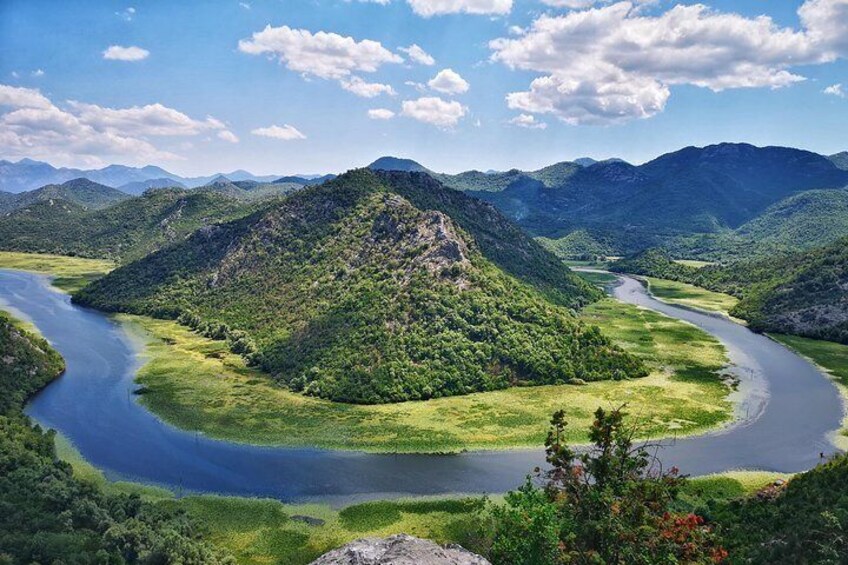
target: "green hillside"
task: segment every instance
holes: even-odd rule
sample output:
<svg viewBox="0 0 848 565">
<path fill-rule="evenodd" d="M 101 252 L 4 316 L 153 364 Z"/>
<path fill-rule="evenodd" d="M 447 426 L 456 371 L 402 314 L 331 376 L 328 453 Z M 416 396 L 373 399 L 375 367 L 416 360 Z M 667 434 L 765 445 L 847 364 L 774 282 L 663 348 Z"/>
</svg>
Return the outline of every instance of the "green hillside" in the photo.
<svg viewBox="0 0 848 565">
<path fill-rule="evenodd" d="M 233 347 L 293 390 L 340 401 L 378 403 L 446 396 L 526 384 L 563 383 L 575 378 L 587 381 L 646 375 L 643 365 L 614 346 L 596 329 L 580 323 L 566 306 L 577 307 L 601 295 L 487 205 L 445 188 L 426 174 L 356 170 L 323 185 L 304 189 L 283 201 L 240 220 L 200 230 L 185 240 L 116 270 L 75 295 L 77 302 L 108 311 L 124 311 L 176 318 L 211 335 L 229 338 Z"/>
<path fill-rule="evenodd" d="M 663 245 L 677 256 L 699 257 L 704 259 L 727 261 L 750 259 L 811 249 L 829 244 L 848 235 L 848 189 L 810 190 L 789 197 L 771 206 L 761 215 L 732 231 L 679 238 L 668 242 Z"/>
<path fill-rule="evenodd" d="M 848 151 L 844 151 L 829 156 L 828 158 L 839 168 L 843 170 L 848 170 Z"/>
<path fill-rule="evenodd" d="M 605 256 L 614 255 L 614 251 L 611 245 L 594 237 L 588 230 L 580 229 L 560 238 L 554 239 L 543 237 L 537 238 L 537 241 L 544 247 L 561 259 L 565 260 L 574 259 L 585 259 Z"/>
<path fill-rule="evenodd" d="M 254 209 L 237 200 L 209 192 L 193 192 L 177 189 L 159 189 L 121 202 L 105 209 L 89 211 L 77 204 L 61 200 L 40 201 L 0 218 L 0 249 L 4 250 L 113 259 L 123 262 L 139 258 L 171 242 L 180 240 L 190 233 L 205 225 L 246 215 Z"/>
<path fill-rule="evenodd" d="M 130 198 L 128 194 L 107 186 L 99 184 L 83 178 L 79 178 L 60 184 L 47 185 L 36 190 L 25 192 L 0 198 L 0 214 L 6 213 L 40 202 L 47 202 L 55 200 L 61 200 L 73 203 L 88 209 L 101 209 Z"/>
<path fill-rule="evenodd" d="M 650 250 L 612 264 L 614 271 L 645 275 L 691 283 L 708 289 L 728 293 L 742 299 L 731 311 L 731 315 L 747 320 L 750 326 L 756 330 L 792 334 L 844 343 L 848 343 L 848 270 L 848 237 L 825 247 L 787 255 L 780 255 L 724 265 L 713 265 L 697 268 L 675 263 L 666 251 Z"/>
</svg>

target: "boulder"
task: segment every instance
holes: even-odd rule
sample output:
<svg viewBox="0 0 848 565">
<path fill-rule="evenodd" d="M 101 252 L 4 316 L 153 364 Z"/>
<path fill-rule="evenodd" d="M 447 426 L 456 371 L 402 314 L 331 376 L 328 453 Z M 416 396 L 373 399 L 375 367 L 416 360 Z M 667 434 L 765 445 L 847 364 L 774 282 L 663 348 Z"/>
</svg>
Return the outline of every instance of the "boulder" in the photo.
<svg viewBox="0 0 848 565">
<path fill-rule="evenodd" d="M 457 545 L 441 546 L 433 542 L 404 534 L 399 534 L 386 538 L 366 538 L 354 541 L 344 546 L 329 552 L 313 561 L 311 565 L 491 565 L 489 561 Z"/>
</svg>

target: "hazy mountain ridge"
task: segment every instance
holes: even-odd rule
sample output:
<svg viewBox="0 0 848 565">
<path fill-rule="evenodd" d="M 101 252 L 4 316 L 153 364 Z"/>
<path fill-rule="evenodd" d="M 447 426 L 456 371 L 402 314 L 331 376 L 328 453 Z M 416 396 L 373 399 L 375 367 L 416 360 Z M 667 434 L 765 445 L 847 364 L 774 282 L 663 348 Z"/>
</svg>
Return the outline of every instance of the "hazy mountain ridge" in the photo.
<svg viewBox="0 0 848 565">
<path fill-rule="evenodd" d="M 70 202 L 89 209 L 100 209 L 130 198 L 129 195 L 116 189 L 80 178 L 68 181 L 60 185 L 46 185 L 36 190 L 10 195 L 0 198 L 0 214 L 7 213 L 33 204 L 40 201 L 57 200 Z"/>
<path fill-rule="evenodd" d="M 506 222 L 493 208 L 442 186 L 425 174 L 356 170 L 325 184 L 308 188 L 240 220 L 200 230 L 185 240 L 123 267 L 92 284 L 75 297 L 79 302 L 109 311 L 120 310 L 174 318 L 199 328 L 220 328 L 237 349 L 293 389 L 336 400 L 371 403 L 427 398 L 501 388 L 520 383 L 533 384 L 610 378 L 617 374 L 644 375 L 641 365 L 609 343 L 596 329 L 584 327 L 567 309 L 547 300 L 549 281 L 565 280 L 570 285 L 559 289 L 559 301 L 579 305 L 600 296 L 515 227 L 507 239 L 499 235 Z M 507 274 L 498 265 L 506 265 L 530 284 Z"/>
</svg>

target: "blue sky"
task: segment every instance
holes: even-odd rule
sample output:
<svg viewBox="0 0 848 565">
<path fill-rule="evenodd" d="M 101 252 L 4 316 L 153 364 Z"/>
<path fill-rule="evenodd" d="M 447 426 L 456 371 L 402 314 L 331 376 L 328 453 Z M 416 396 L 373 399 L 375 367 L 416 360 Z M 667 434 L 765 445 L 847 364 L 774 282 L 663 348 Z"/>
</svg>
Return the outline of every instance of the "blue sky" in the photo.
<svg viewBox="0 0 848 565">
<path fill-rule="evenodd" d="M 800 147 L 828 154 L 848 149 L 848 0 L 769 1 L 755 0 L 705 0 L 708 6 L 698 10 L 691 2 L 649 1 L 630 4 L 588 0 L 310 0 L 143 2 L 3 0 L 0 9 L 0 157 L 15 159 L 28 156 L 60 165 L 97 166 L 111 162 L 138 165 L 150 162 L 185 175 L 243 168 L 259 174 L 339 171 L 365 164 L 383 154 L 411 157 L 436 170 L 534 168 L 583 156 L 620 157 L 638 163 L 683 146 L 735 141 Z M 434 61 L 412 57 L 404 48 L 417 44 Z M 453 71 L 428 85 L 445 68 Z"/>
</svg>

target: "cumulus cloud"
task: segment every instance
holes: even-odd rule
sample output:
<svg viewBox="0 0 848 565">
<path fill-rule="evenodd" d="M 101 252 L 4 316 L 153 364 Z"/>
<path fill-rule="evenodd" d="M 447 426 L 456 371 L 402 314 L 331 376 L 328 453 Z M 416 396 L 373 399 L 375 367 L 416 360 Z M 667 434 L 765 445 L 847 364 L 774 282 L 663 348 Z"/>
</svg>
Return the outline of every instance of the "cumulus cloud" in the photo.
<svg viewBox="0 0 848 565">
<path fill-rule="evenodd" d="M 465 80 L 457 73 L 451 69 L 447 68 L 442 70 L 432 79 L 427 83 L 430 88 L 439 92 L 450 94 L 460 94 L 468 91 L 469 87 L 469 83 Z"/>
<path fill-rule="evenodd" d="M 372 98 L 382 94 L 395 95 L 396 93 L 391 85 L 378 83 L 370 83 L 365 81 L 359 77 L 353 76 L 348 79 L 342 79 L 340 82 L 342 88 L 361 97 Z"/>
<path fill-rule="evenodd" d="M 222 130 L 217 133 L 217 137 L 222 140 L 231 143 L 239 143 L 239 138 L 235 134 L 228 130 Z"/>
<path fill-rule="evenodd" d="M 312 75 L 326 79 L 344 79 L 355 72 L 375 72 L 382 64 L 403 62 L 403 58 L 383 47 L 380 42 L 371 40 L 358 41 L 351 37 L 320 31 L 314 34 L 305 29 L 292 29 L 287 26 L 275 27 L 268 25 L 261 31 L 253 33 L 251 38 L 240 40 L 238 46 L 239 50 L 247 54 L 258 55 L 264 54 L 276 58 L 289 69 L 307 75 Z"/>
<path fill-rule="evenodd" d="M 194 119 L 181 112 L 160 104 L 122 108 L 111 108 L 71 101 L 58 106 L 36 89 L 21 88 L 0 84 L 0 151 L 6 156 L 48 158 L 55 163 L 69 165 L 99 165 L 108 160 L 141 164 L 156 160 L 180 159 L 179 155 L 157 148 L 150 138 L 194 136 L 210 132 L 227 141 L 238 142 L 237 137 L 226 129 L 225 124 L 214 118 Z"/>
<path fill-rule="evenodd" d="M 527 114 L 521 114 L 508 121 L 510 123 L 519 127 L 530 129 L 547 129 L 547 123 L 538 121 L 533 115 Z"/>
<path fill-rule="evenodd" d="M 435 59 L 420 47 L 416 44 L 413 44 L 405 48 L 399 48 L 399 51 L 404 52 L 409 58 L 411 60 L 416 63 L 427 66 L 431 66 L 435 64 Z"/>
<path fill-rule="evenodd" d="M 747 18 L 737 14 L 713 11 L 702 5 L 678 5 L 656 16 L 645 16 L 633 2 L 622 2 L 556 16 L 542 15 L 518 37 L 496 39 L 490 42 L 493 60 L 513 68 L 541 73 L 525 91 L 507 94 L 508 107 L 530 113 L 549 113 L 571 124 L 608 124 L 653 116 L 664 109 L 673 86 L 688 84 L 719 91 L 736 88 L 782 88 L 805 79 L 791 69 L 799 65 L 826 63 L 845 56 L 848 51 L 848 0 L 807 0 L 799 9 L 802 30 L 779 27 L 770 17 Z M 555 0 L 563 5 L 569 0 Z"/>
<path fill-rule="evenodd" d="M 273 125 L 252 130 L 251 133 L 255 135 L 287 141 L 292 140 L 297 140 L 306 139 L 305 135 L 293 126 L 285 123 L 283 126 Z"/>
<path fill-rule="evenodd" d="M 437 15 L 461 13 L 489 15 L 500 15 L 507 14 L 511 11 L 513 0 L 407 0 L 414 13 L 423 17 L 431 17 Z"/>
<path fill-rule="evenodd" d="M 133 7 L 129 7 L 122 11 L 116 12 L 115 11 L 115 15 L 127 22 L 131 22 L 134 18 L 137 10 Z"/>
<path fill-rule="evenodd" d="M 845 98 L 847 93 L 843 90 L 843 86 L 841 83 L 837 83 L 827 87 L 822 91 L 825 94 L 835 96 L 841 98 Z"/>
<path fill-rule="evenodd" d="M 36 78 L 39 78 L 45 75 L 45 71 L 44 70 L 39 68 L 33 71 L 32 71 L 31 75 Z"/>
<path fill-rule="evenodd" d="M 369 109 L 367 113 L 368 117 L 375 120 L 389 120 L 395 117 L 395 113 L 391 110 L 383 108 L 378 108 L 374 109 Z"/>
<path fill-rule="evenodd" d="M 402 106 L 402 115 L 426 123 L 445 129 L 451 128 L 455 126 L 461 118 L 465 116 L 468 109 L 457 101 L 446 101 L 439 97 L 422 97 L 417 99 L 403 101 Z"/>
<path fill-rule="evenodd" d="M 123 47 L 125 46 L 112 45 L 103 51 L 103 58 L 107 60 L 114 60 L 132 62 L 143 60 L 149 56 L 149 52 L 145 49 L 135 46 Z"/>
</svg>

